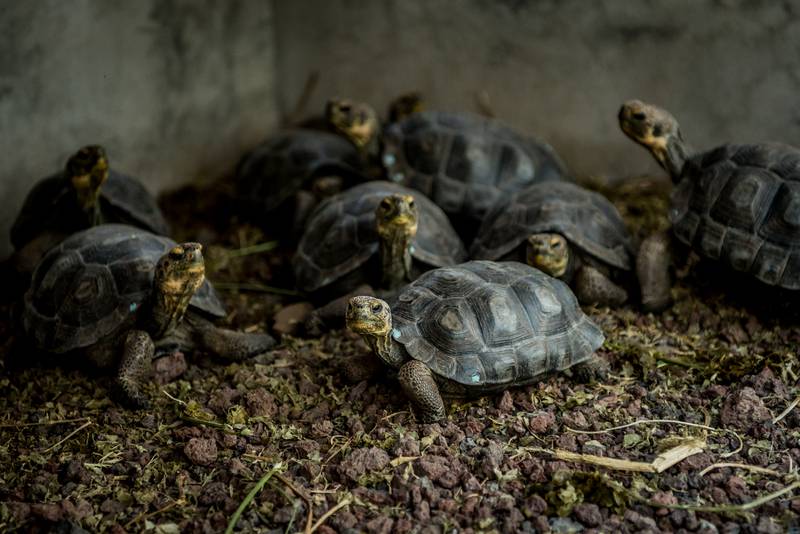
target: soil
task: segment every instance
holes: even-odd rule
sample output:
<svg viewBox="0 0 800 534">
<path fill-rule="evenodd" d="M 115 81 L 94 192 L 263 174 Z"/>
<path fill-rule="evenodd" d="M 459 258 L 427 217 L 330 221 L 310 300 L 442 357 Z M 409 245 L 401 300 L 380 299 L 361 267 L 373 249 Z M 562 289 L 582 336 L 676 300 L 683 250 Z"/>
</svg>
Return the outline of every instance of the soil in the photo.
<svg viewBox="0 0 800 534">
<path fill-rule="evenodd" d="M 0 531 L 57 532 L 222 532 L 234 519 L 236 532 L 656 532 L 780 532 L 800 528 L 797 467 L 800 463 L 800 409 L 788 409 L 799 394 L 797 352 L 800 330 L 779 296 L 743 284 L 691 259 L 678 268 L 673 308 L 659 315 L 643 314 L 634 305 L 586 310 L 603 328 L 608 339 L 599 354 L 611 364 L 608 379 L 585 384 L 566 373 L 547 377 L 536 385 L 470 401 L 448 402 L 448 419 L 437 424 L 419 424 L 391 373 L 350 384 L 341 370 L 348 358 L 368 356 L 367 345 L 346 330 L 304 340 L 297 327 L 310 309 L 291 289 L 288 246 L 258 253 L 232 253 L 270 240 L 262 231 L 239 221 L 221 189 L 192 187 L 162 199 L 177 238 L 204 242 L 210 277 L 218 286 L 230 311 L 226 323 L 248 331 L 271 330 L 275 314 L 283 342 L 275 350 L 245 362 L 231 363 L 203 354 L 176 354 L 158 361 L 148 390 L 154 403 L 148 411 L 127 410 L 112 399 L 109 377 L 75 362 L 37 360 L 14 352 L 13 305 L 2 307 L 0 381 Z M 666 226 L 667 185 L 643 178 L 607 191 L 639 237 Z M 660 473 L 595 465 L 589 456 L 563 458 L 569 452 L 648 464 L 664 451 L 691 438 L 700 450 Z M 659 421 L 612 429 L 640 420 Z"/>
</svg>

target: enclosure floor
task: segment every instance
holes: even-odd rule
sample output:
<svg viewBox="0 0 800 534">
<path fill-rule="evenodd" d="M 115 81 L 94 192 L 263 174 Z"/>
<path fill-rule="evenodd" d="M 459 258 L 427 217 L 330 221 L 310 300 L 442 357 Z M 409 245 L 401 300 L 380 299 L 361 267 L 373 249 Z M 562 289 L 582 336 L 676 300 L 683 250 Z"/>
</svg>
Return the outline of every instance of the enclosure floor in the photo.
<svg viewBox="0 0 800 534">
<path fill-rule="evenodd" d="M 58 522 L 69 522 L 92 532 L 223 532 L 241 503 L 246 504 L 235 529 L 246 532 L 428 532 L 601 531 L 782 532 L 798 524 L 797 467 L 800 462 L 800 408 L 783 413 L 798 396 L 798 321 L 781 317 L 780 304 L 757 292 L 743 299 L 726 295 L 726 280 L 696 266 L 680 269 L 673 294 L 677 304 L 663 315 L 643 315 L 634 307 L 587 310 L 606 332 L 607 341 L 600 354 L 610 362 L 611 374 L 603 383 L 582 384 L 565 374 L 549 377 L 536 385 L 473 401 L 448 403 L 448 419 L 440 424 L 419 424 L 388 370 L 380 379 L 348 384 L 340 371 L 345 358 L 368 353 L 366 345 L 348 332 L 337 331 L 318 339 L 286 338 L 276 350 L 243 363 L 229 363 L 207 355 L 176 356 L 158 361 L 149 391 L 154 403 L 149 411 L 128 411 L 109 399 L 109 378 L 71 362 L 23 364 L 8 355 L 13 342 L 12 305 L 3 307 L 0 388 L 0 529 L 50 532 Z M 226 322 L 247 331 L 270 328 L 275 311 L 299 298 L 252 290 L 259 284 L 289 287 L 288 249 L 233 258 L 225 252 L 269 239 L 251 226 L 238 224 L 216 190 L 183 190 L 162 200 L 179 240 L 192 238 L 221 247 L 206 247 L 210 277 L 219 283 L 231 314 Z M 640 237 L 665 226 L 666 188 L 658 182 L 637 180 L 614 192 L 612 197 Z M 702 449 L 660 473 L 644 472 L 659 453 L 681 444 Z M 599 468 L 589 455 L 637 462 Z M 643 420 L 652 421 L 605 432 L 591 433 Z M 264 488 L 248 501 L 248 494 L 257 484 Z M 567 461 L 569 451 L 587 455 Z"/>
</svg>

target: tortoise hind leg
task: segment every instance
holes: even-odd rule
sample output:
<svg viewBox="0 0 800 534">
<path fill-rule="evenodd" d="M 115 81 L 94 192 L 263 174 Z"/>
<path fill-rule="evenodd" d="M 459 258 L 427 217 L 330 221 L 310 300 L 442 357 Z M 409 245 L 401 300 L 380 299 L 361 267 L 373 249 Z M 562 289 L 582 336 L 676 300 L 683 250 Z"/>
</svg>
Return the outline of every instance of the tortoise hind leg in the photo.
<svg viewBox="0 0 800 534">
<path fill-rule="evenodd" d="M 149 372 L 155 350 L 155 346 L 151 338 L 146 332 L 139 330 L 132 330 L 127 334 L 123 347 L 123 354 L 119 364 L 116 379 L 116 384 L 122 397 L 123 401 L 134 407 L 144 409 L 149 407 L 150 401 L 142 390 L 142 379 Z"/>
<path fill-rule="evenodd" d="M 418 409 L 423 422 L 430 423 L 442 420 L 446 416 L 443 400 L 431 371 L 424 363 L 412 359 L 401 367 L 398 374 L 398 379 L 406 395 Z"/>
<path fill-rule="evenodd" d="M 665 232 L 659 232 L 648 237 L 641 244 L 636 261 L 636 271 L 641 289 L 642 305 L 645 311 L 659 312 L 665 309 L 671 305 L 671 297 L 670 293 L 671 281 L 669 270 L 671 263 L 670 237 Z"/>
<path fill-rule="evenodd" d="M 598 270 L 588 265 L 584 265 L 575 273 L 574 282 L 574 291 L 580 303 L 585 305 L 590 304 L 606 305 L 614 307 L 622 305 L 627 299 L 628 295 L 626 290 L 613 282 L 606 276 Z"/>
<path fill-rule="evenodd" d="M 608 378 L 609 370 L 609 363 L 598 355 L 588 360 L 574 366 L 569 370 L 577 380 L 579 382 L 587 384 L 596 381 L 603 381 Z"/>
</svg>

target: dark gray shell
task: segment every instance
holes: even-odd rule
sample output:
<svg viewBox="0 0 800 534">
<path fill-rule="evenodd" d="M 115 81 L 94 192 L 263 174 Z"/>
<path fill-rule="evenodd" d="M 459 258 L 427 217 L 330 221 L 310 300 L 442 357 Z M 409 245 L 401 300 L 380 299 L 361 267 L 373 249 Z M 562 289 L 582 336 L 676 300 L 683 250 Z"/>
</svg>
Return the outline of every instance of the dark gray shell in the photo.
<svg viewBox="0 0 800 534">
<path fill-rule="evenodd" d="M 623 270 L 632 270 L 634 253 L 629 233 L 620 215 L 612 203 L 603 196 L 568 182 L 549 182 L 531 186 L 498 202 L 488 213 L 472 246 L 471 254 L 474 259 L 496 260 L 507 254 L 523 243 L 528 236 L 535 233 L 557 233 L 563 235 L 571 244 L 582 252 L 613 267 Z"/>
<path fill-rule="evenodd" d="M 429 271 L 405 288 L 399 295 L 393 306 L 393 338 L 402 343 L 412 358 L 422 361 L 436 374 L 462 384 L 480 389 L 490 389 L 494 386 L 525 383 L 542 374 L 562 370 L 590 359 L 604 341 L 603 332 L 581 311 L 575 296 L 566 284 L 524 264 L 513 262 L 472 261 L 461 265 Z"/>
<path fill-rule="evenodd" d="M 22 208 L 11 229 L 11 241 L 15 248 L 19 249 L 45 231 L 55 231 L 61 234 L 73 233 L 86 228 L 85 216 L 80 210 L 70 185 L 62 172 L 44 179 L 37 183 L 27 196 Z M 168 226 L 154 198 L 137 179 L 111 170 L 107 180 L 100 189 L 100 208 L 104 222 L 130 224 L 160 235 L 169 234 Z"/>
<path fill-rule="evenodd" d="M 413 196 L 419 212 L 417 235 L 413 241 L 412 257 L 427 265 L 438 267 L 455 264 L 465 260 L 467 256 L 464 246 L 442 210 L 418 191 L 385 181 L 371 181 L 352 188 L 327 200 L 316 209 L 309 219 L 306 231 L 299 244 L 293 263 L 297 286 L 306 291 L 314 291 L 333 282 L 360 267 L 379 251 L 379 240 L 375 225 L 375 211 L 381 200 L 390 194 L 404 194 Z"/>
<path fill-rule="evenodd" d="M 762 282 L 788 289 L 800 290 L 800 150 L 781 144 L 753 144 L 749 145 L 726 145 L 692 158 L 684 165 L 681 177 L 673 193 L 670 217 L 676 237 L 705 257 L 721 261 L 738 271 L 750 273 Z"/>
<path fill-rule="evenodd" d="M 448 215 L 463 215 L 480 221 L 496 200 L 504 194 L 520 190 L 534 183 L 567 179 L 565 167 L 553 149 L 545 143 L 522 135 L 499 122 L 468 113 L 421 112 L 387 128 L 384 135 L 383 163 L 391 180 L 422 191 L 439 205 Z"/>
<path fill-rule="evenodd" d="M 100 225 L 72 235 L 47 253 L 35 271 L 31 285 L 25 296 L 23 323 L 25 332 L 38 348 L 52 352 L 62 352 L 88 346 L 130 324 L 138 310 L 151 294 L 154 268 L 159 258 L 177 243 L 169 239 L 127 225 Z M 224 317 L 225 310 L 212 285 L 206 280 L 191 300 L 191 306 L 214 316 Z"/>
<path fill-rule="evenodd" d="M 328 132 L 302 129 L 292 129 L 278 133 L 257 147 L 242 159 L 238 167 L 236 180 L 237 196 L 252 209 L 268 212 L 273 210 L 315 177 L 327 175 L 334 175 L 357 179 L 360 179 L 361 159 L 357 150 L 351 143 L 342 137 Z"/>
</svg>

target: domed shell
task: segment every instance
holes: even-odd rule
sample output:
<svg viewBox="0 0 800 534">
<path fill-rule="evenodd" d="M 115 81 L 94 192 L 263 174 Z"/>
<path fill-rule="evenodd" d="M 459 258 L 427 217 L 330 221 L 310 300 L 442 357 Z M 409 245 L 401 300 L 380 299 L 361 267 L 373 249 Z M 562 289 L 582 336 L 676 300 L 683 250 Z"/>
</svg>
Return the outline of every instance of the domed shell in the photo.
<svg viewBox="0 0 800 534">
<path fill-rule="evenodd" d="M 526 265 L 515 262 L 472 261 L 461 265 L 429 271 L 404 289 L 393 304 L 393 337 L 403 345 L 411 357 L 425 363 L 434 373 L 467 386 L 488 389 L 495 386 L 529 382 L 538 375 L 561 370 L 588 360 L 604 341 L 603 333 L 581 310 L 573 293 L 564 283 Z"/>
<path fill-rule="evenodd" d="M 298 129 L 291 129 L 278 133 L 258 146 L 243 158 L 238 167 L 236 180 L 237 196 L 252 209 L 264 212 L 272 211 L 310 180 L 318 176 L 333 175 L 360 180 L 361 159 L 357 150 L 351 143 L 342 137 L 325 131 Z"/>
<path fill-rule="evenodd" d="M 126 225 L 100 225 L 73 235 L 48 252 L 35 270 L 30 288 L 25 295 L 23 321 L 24 330 L 40 349 L 52 352 L 63 352 L 91 345 L 133 321 L 138 311 L 151 295 L 155 265 L 161 256 L 177 244 L 173 240 Z M 212 285 L 206 280 L 190 301 L 190 305 L 213 316 L 224 317 L 225 310 Z"/>
<path fill-rule="evenodd" d="M 565 167 L 553 149 L 545 143 L 522 135 L 497 121 L 467 113 L 421 112 L 387 128 L 384 135 L 383 163 L 391 180 L 422 191 L 450 215 L 464 215 L 480 221 L 494 202 L 504 194 L 520 190 L 533 183 L 567 179 Z"/>
<path fill-rule="evenodd" d="M 729 144 L 691 158 L 684 166 L 681 177 L 672 194 L 670 217 L 676 237 L 705 257 L 724 262 L 735 270 L 751 274 L 764 283 L 794 290 L 800 289 L 800 150 L 781 144 L 733 145 Z"/>
<path fill-rule="evenodd" d="M 600 194 L 567 182 L 549 182 L 531 186 L 497 203 L 487 215 L 472 246 L 472 258 L 496 260 L 509 253 L 525 241 L 529 235 L 536 233 L 557 233 L 563 235 L 574 247 L 602 262 L 622 270 L 632 270 L 634 253 L 629 233 L 619 213 L 611 202 Z"/>
<path fill-rule="evenodd" d="M 81 211 L 70 185 L 64 177 L 64 173 L 60 172 L 37 183 L 29 193 L 18 216 L 11 229 L 11 241 L 17 251 L 44 231 L 54 230 L 60 233 L 73 233 L 86 228 L 85 217 Z M 100 188 L 100 208 L 104 222 L 129 224 L 160 235 L 169 234 L 169 229 L 155 199 L 139 181 L 132 177 L 110 170 L 107 181 Z"/>
<path fill-rule="evenodd" d="M 380 249 L 375 222 L 375 212 L 381 199 L 393 194 L 413 195 L 418 209 L 418 227 L 416 235 L 412 242 L 412 257 L 427 265 L 437 267 L 455 264 L 465 260 L 467 256 L 464 246 L 442 210 L 418 191 L 385 181 L 372 181 L 354 187 L 327 200 L 316 209 L 309 219 L 306 231 L 299 244 L 294 260 L 294 268 L 297 285 L 305 291 L 314 291 L 333 282 L 361 266 Z"/>
</svg>

